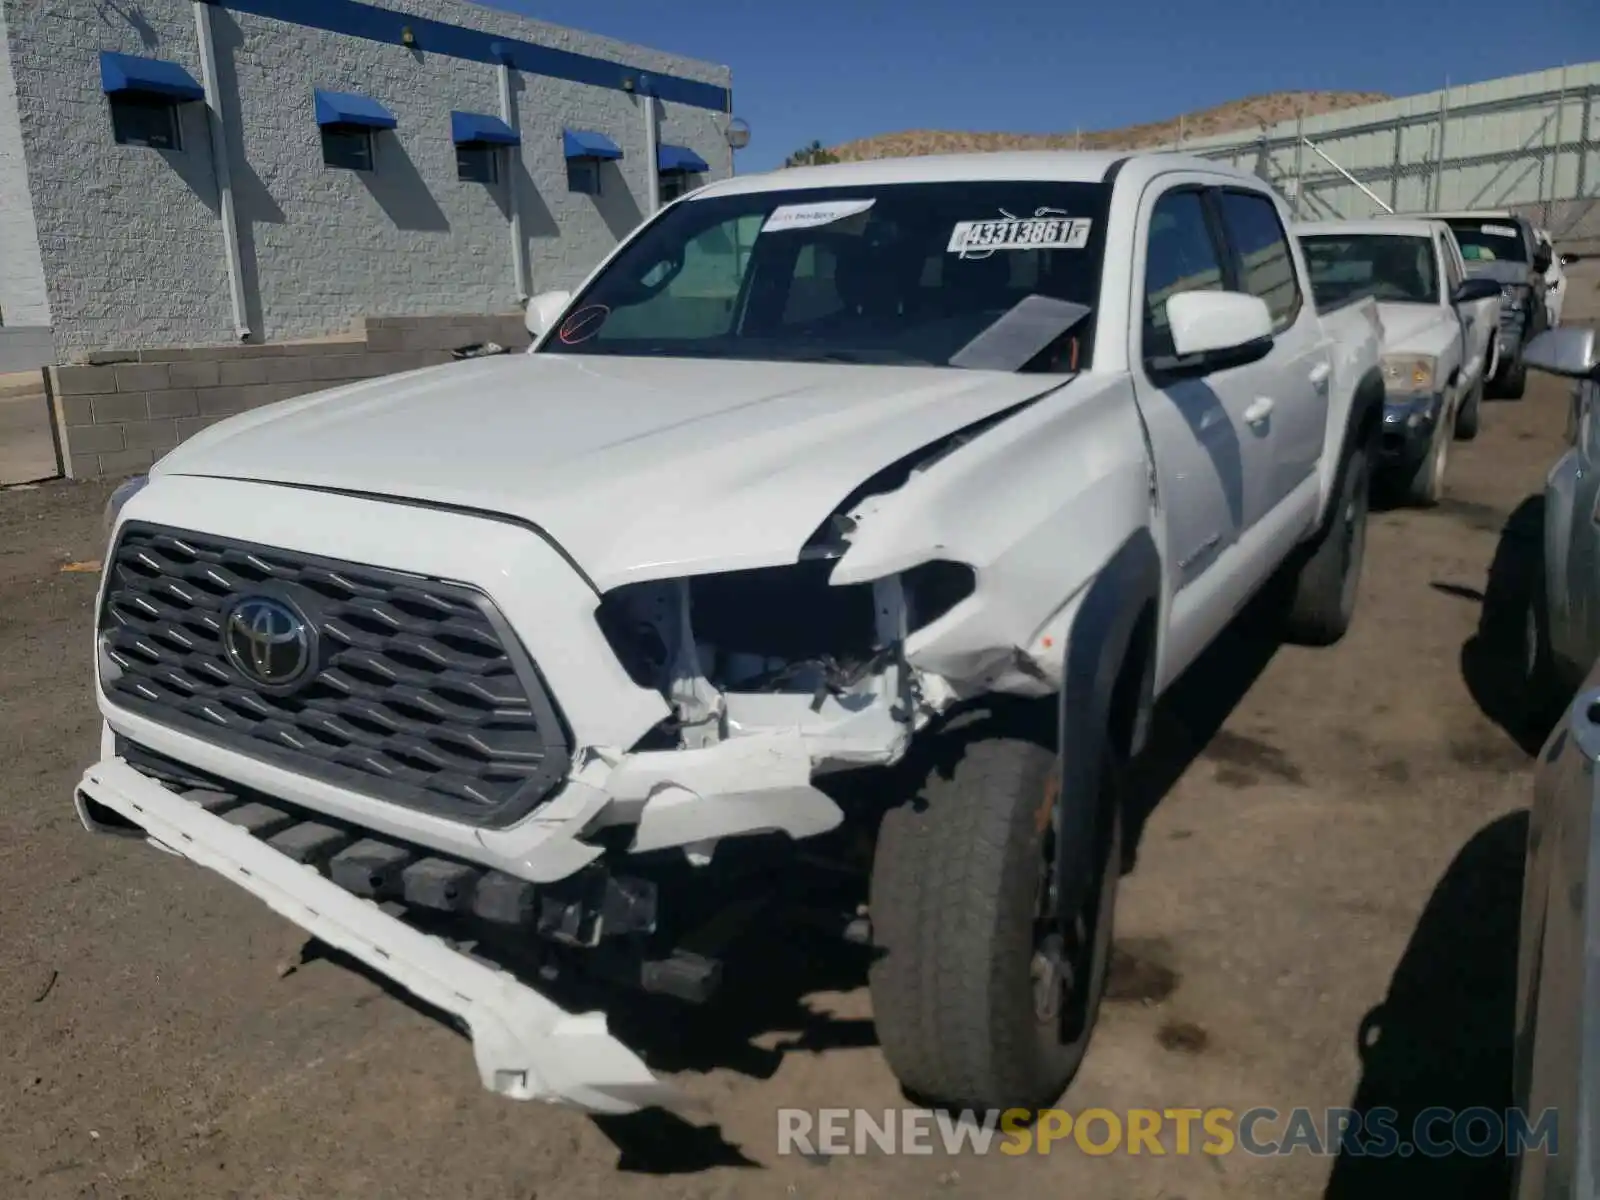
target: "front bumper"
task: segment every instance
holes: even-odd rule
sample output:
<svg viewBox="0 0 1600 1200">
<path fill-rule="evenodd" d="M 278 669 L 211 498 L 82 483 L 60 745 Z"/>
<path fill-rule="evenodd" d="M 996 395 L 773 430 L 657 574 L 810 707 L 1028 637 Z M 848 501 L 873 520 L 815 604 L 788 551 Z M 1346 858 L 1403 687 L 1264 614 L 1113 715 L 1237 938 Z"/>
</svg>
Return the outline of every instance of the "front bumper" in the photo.
<svg viewBox="0 0 1600 1200">
<path fill-rule="evenodd" d="M 413 843 L 533 882 L 548 883 L 568 877 L 601 855 L 602 849 L 583 840 L 584 835 L 606 826 L 636 825 L 631 851 L 643 852 L 762 832 L 780 832 L 798 840 L 830 831 L 844 819 L 838 804 L 810 782 L 818 746 L 797 729 L 732 738 L 704 749 L 635 752 L 614 757 L 598 749 L 581 749 L 572 772 L 553 798 L 517 824 L 501 829 L 482 829 L 444 817 L 401 808 L 230 750 L 110 705 L 101 695 L 101 707 L 109 727 L 135 744 L 208 775 L 393 839 Z"/>
<path fill-rule="evenodd" d="M 1379 464 L 1386 467 L 1405 468 L 1414 466 L 1422 461 L 1432 444 L 1435 431 L 1444 409 L 1443 393 L 1412 394 L 1391 394 L 1385 403 L 1379 442 Z"/>
<path fill-rule="evenodd" d="M 820 763 L 891 762 L 910 735 L 882 700 L 866 705 L 828 700 L 818 712 L 791 696 L 752 696 L 728 701 L 729 738 L 704 750 L 629 750 L 670 711 L 661 696 L 630 681 L 595 622 L 595 592 L 543 537 L 515 525 L 461 514 L 233 481 L 186 478 L 156 481 L 130 501 L 122 520 L 183 529 L 204 517 L 239 541 L 272 546 L 291 528 L 297 550 L 349 563 L 399 563 L 421 576 L 476 586 L 489 596 L 536 663 L 571 726 L 574 744 L 569 771 L 547 800 L 522 819 L 499 828 L 475 825 L 444 814 L 387 802 L 379 789 L 361 790 L 266 759 L 121 705 L 100 686 L 96 690 L 102 717 L 113 731 L 138 746 L 211 776 L 389 838 L 416 844 L 538 884 L 570 876 L 603 852 L 580 838 L 602 826 L 637 825 L 632 850 L 643 851 L 768 831 L 805 839 L 840 823 L 843 813 L 810 779 Z"/>
<path fill-rule="evenodd" d="M 347 953 L 463 1023 L 470 1035 L 480 1078 L 485 1088 L 509 1098 L 544 1101 L 598 1113 L 627 1113 L 654 1106 L 683 1108 L 687 1102 L 608 1031 L 603 1013 L 571 1014 L 513 976 L 415 929 L 261 841 L 250 832 L 113 758 L 104 758 L 86 771 L 78 786 L 78 811 L 88 829 L 104 828 L 91 818 L 83 801 L 93 800 L 144 831 L 157 845 L 223 875 L 320 940 Z"/>
</svg>

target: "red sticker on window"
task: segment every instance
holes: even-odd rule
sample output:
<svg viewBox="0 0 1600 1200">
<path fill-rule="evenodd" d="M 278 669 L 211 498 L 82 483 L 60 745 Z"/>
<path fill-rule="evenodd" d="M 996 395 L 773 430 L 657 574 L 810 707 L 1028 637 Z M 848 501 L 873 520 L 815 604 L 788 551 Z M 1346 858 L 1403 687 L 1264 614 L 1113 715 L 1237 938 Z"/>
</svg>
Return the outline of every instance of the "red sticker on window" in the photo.
<svg viewBox="0 0 1600 1200">
<path fill-rule="evenodd" d="M 558 332 L 558 339 L 565 344 L 574 345 L 587 340 L 596 334 L 610 313 L 609 306 L 596 304 L 587 306 L 570 315 L 563 323 Z"/>
</svg>

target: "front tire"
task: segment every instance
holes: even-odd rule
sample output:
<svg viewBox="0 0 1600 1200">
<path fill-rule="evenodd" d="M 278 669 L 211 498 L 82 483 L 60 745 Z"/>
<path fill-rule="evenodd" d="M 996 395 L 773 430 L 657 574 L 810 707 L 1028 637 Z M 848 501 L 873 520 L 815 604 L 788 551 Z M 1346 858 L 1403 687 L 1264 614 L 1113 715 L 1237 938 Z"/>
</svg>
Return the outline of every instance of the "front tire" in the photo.
<svg viewBox="0 0 1600 1200">
<path fill-rule="evenodd" d="M 1423 459 L 1406 482 L 1405 493 L 1407 501 L 1416 507 L 1435 507 L 1443 496 L 1443 484 L 1451 441 L 1450 431 L 1440 427 L 1433 433 L 1433 441 Z"/>
<path fill-rule="evenodd" d="M 1496 382 L 1495 393 L 1500 398 L 1514 400 L 1522 399 L 1525 394 L 1527 382 L 1527 363 L 1519 357 L 1515 362 L 1507 367 L 1502 378 Z"/>
<path fill-rule="evenodd" d="M 1353 618 L 1364 554 L 1371 485 L 1369 450 L 1365 444 L 1352 448 L 1341 470 L 1334 501 L 1337 506 L 1327 528 L 1295 574 L 1285 625 L 1286 639 L 1306 645 L 1333 645 L 1345 635 Z"/>
<path fill-rule="evenodd" d="M 1474 440 L 1479 433 L 1481 420 L 1481 410 L 1485 387 L 1484 380 L 1480 378 L 1469 395 L 1462 403 L 1455 420 L 1454 435 L 1456 439 L 1464 441 Z"/>
<path fill-rule="evenodd" d="M 1115 769 L 1104 771 L 1091 879 L 1083 911 L 1066 927 L 1041 910 L 1054 849 L 1051 819 L 1059 785 L 1053 750 L 999 730 L 965 744 L 952 771 L 931 771 L 915 802 L 886 813 L 877 843 L 869 905 L 875 940 L 884 953 L 871 967 L 870 982 L 879 1039 L 887 1062 L 908 1093 L 928 1103 L 981 1109 L 1048 1106 L 1066 1090 L 1087 1049 L 1105 984 L 1121 860 L 1121 807 Z"/>
</svg>

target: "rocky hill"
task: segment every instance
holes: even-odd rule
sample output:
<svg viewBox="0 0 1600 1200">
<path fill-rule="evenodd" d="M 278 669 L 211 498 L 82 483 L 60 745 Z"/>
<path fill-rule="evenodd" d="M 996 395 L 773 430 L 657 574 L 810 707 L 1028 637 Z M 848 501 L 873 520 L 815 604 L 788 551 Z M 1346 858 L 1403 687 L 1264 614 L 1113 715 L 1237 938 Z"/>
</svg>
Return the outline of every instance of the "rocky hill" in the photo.
<svg viewBox="0 0 1600 1200">
<path fill-rule="evenodd" d="M 1187 139 L 1243 130 L 1252 130 L 1295 117 L 1300 111 L 1308 116 L 1388 100 L 1384 93 L 1307 91 L 1270 93 L 1234 101 L 1171 119 L 1110 130 L 1081 132 L 1081 149 L 1129 149 L 1173 143 L 1181 131 Z M 916 130 L 858 139 L 831 149 L 843 161 L 948 153 L 1079 148 L 1078 135 L 1072 131 L 1054 134 L 1022 134 L 928 130 Z"/>
</svg>

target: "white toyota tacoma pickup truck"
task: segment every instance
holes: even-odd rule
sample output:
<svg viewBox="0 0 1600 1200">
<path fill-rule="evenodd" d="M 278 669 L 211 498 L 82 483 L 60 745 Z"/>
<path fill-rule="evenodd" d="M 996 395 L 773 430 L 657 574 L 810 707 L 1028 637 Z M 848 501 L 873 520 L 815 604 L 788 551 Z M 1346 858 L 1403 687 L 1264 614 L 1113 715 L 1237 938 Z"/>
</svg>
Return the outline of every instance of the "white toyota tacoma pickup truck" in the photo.
<svg viewBox="0 0 1600 1200">
<path fill-rule="evenodd" d="M 1293 637 L 1331 644 L 1351 621 L 1363 551 L 1369 472 L 1385 400 L 1371 300 L 1319 317 L 1283 205 L 1256 177 L 1185 156 L 1043 153 L 880 161 L 787 170 L 715 183 L 672 203 L 630 236 L 575 293 L 532 301 L 533 350 L 372 380 L 239 415 L 192 438 L 114 496 L 94 647 L 103 743 L 75 794 L 86 827 L 145 838 L 215 871 L 464 1024 L 487 1088 L 609 1113 L 674 1103 L 679 1093 L 609 1032 L 605 1015 L 558 1004 L 562 980 L 591 971 L 695 1000 L 710 992 L 725 965 L 704 933 L 773 878 L 793 844 L 859 846 L 864 908 L 848 910 L 852 935 L 879 948 L 870 976 L 880 1043 L 904 1085 L 926 1098 L 983 1106 L 1047 1104 L 1061 1093 L 1085 1051 L 1104 981 L 1122 853 L 1121 766 L 1139 751 L 1151 704 L 1260 588 L 1279 580 Z M 536 956 L 537 970 L 511 975 L 490 942 Z"/>
<path fill-rule="evenodd" d="M 1440 501 L 1451 440 L 1474 438 L 1478 431 L 1486 383 L 1493 376 L 1502 286 L 1493 279 L 1469 278 L 1452 229 L 1440 220 L 1385 218 L 1312 222 L 1294 227 L 1305 253 L 1314 296 L 1325 310 L 1367 296 L 1376 301 L 1382 330 L 1383 365 L 1387 395 L 1377 463 L 1380 481 L 1394 486 L 1413 503 L 1429 507 Z"/>
</svg>

